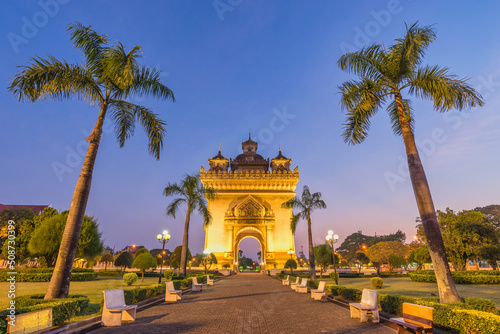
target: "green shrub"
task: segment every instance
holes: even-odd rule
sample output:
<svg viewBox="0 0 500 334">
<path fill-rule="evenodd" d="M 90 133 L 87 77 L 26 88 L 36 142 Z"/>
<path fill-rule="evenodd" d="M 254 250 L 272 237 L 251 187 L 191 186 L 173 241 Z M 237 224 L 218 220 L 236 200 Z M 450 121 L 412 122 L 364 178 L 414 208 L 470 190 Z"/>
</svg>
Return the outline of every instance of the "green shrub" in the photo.
<svg viewBox="0 0 500 334">
<path fill-rule="evenodd" d="M 129 286 L 136 282 L 138 279 L 138 275 L 134 273 L 128 273 L 123 276 L 123 281 Z"/>
<path fill-rule="evenodd" d="M 452 276 L 456 284 L 500 284 L 500 276 L 490 274 L 484 275 L 478 273 L 456 272 L 452 272 Z M 433 271 L 429 271 L 428 273 L 409 273 L 409 277 L 410 277 L 412 281 L 420 282 L 424 282 L 435 283 L 436 279 L 435 275 Z"/>
<path fill-rule="evenodd" d="M 335 281 L 335 275 L 337 279 L 338 280 L 340 276 L 339 273 L 331 272 L 329 275 L 330 278 Z"/>
<path fill-rule="evenodd" d="M 86 296 L 78 295 L 71 295 L 67 298 L 63 299 L 43 299 L 44 295 L 42 294 L 36 294 L 38 295 L 26 296 L 21 296 L 16 298 L 16 314 L 20 314 L 45 309 L 52 308 L 53 325 L 57 326 L 61 325 L 72 317 L 79 314 L 87 308 L 89 304 L 89 300 Z M 7 310 L 0 312 L 0 332 L 6 332 L 6 322 L 5 320 L 9 313 Z"/>
<path fill-rule="evenodd" d="M 182 279 L 181 282 L 181 288 L 187 288 L 192 286 L 192 279 L 190 278 L 185 278 L 187 279 Z"/>
<path fill-rule="evenodd" d="M 16 278 L 16 282 L 49 282 L 52 276 L 54 268 L 20 268 L 15 270 L 17 273 Z M 96 280 L 97 274 L 94 270 L 90 269 L 80 268 L 73 268 L 70 279 L 72 281 L 87 281 Z M 5 282 L 11 275 L 8 274 L 9 270 L 0 270 L 0 281 Z"/>
<path fill-rule="evenodd" d="M 165 284 L 163 283 L 161 284 L 155 284 L 142 288 L 137 288 L 129 290 L 124 290 L 125 303 L 128 305 L 136 303 L 165 293 Z"/>
<path fill-rule="evenodd" d="M 341 278 L 357 278 L 362 277 L 365 275 L 362 273 L 349 272 L 347 273 L 338 273 L 338 276 Z"/>
<path fill-rule="evenodd" d="M 181 289 L 182 280 L 172 280 L 174 287 L 174 289 L 179 290 Z"/>
<path fill-rule="evenodd" d="M 98 271 L 97 272 L 97 276 L 100 277 L 122 277 L 123 275 L 123 271 L 121 270 L 109 270 L 105 271 L 102 270 Z"/>
<path fill-rule="evenodd" d="M 464 298 L 464 303 L 469 307 L 474 310 L 476 310 L 491 313 L 497 315 L 498 315 L 498 311 L 494 304 L 492 300 L 488 299 L 476 298 Z"/>
<path fill-rule="evenodd" d="M 335 296 L 340 296 L 342 290 L 346 289 L 346 288 L 342 286 L 336 285 L 327 284 L 325 287 L 325 293 L 334 295 Z"/>
<path fill-rule="evenodd" d="M 163 274 L 166 280 L 172 280 L 172 278 L 174 274 L 173 270 L 165 270 Z"/>
<path fill-rule="evenodd" d="M 382 278 L 378 277 L 372 277 L 370 280 L 370 281 L 372 285 L 375 289 L 381 289 L 383 287 L 384 283 Z"/>
<path fill-rule="evenodd" d="M 310 287 L 312 289 L 318 289 L 319 283 L 319 281 L 317 281 L 309 280 L 308 283 L 308 287 Z"/>
</svg>

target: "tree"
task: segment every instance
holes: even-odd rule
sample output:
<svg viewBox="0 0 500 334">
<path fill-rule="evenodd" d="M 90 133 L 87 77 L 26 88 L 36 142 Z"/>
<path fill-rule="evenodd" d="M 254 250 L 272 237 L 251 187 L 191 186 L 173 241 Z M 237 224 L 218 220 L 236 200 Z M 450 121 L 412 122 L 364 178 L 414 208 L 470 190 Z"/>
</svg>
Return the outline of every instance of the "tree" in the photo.
<svg viewBox="0 0 500 334">
<path fill-rule="evenodd" d="M 356 253 L 354 258 L 358 265 L 359 272 L 361 272 L 362 265 L 364 264 L 368 264 L 370 261 L 369 257 L 365 254 L 365 252 L 360 251 L 356 252 Z"/>
<path fill-rule="evenodd" d="M 145 252 L 143 253 L 135 256 L 132 266 L 134 268 L 140 269 L 142 274 L 141 283 L 144 279 L 144 277 L 145 271 L 151 268 L 156 268 L 157 262 L 149 252 Z"/>
<path fill-rule="evenodd" d="M 489 206 L 481 207 L 477 207 L 473 210 L 483 213 L 487 217 L 489 221 L 493 223 L 498 230 L 500 227 L 500 205 L 487 205 Z"/>
<path fill-rule="evenodd" d="M 106 253 L 101 257 L 100 262 L 104 262 L 105 264 L 105 272 L 107 269 L 107 264 L 113 262 L 113 258 L 112 254 L 108 253 Z"/>
<path fill-rule="evenodd" d="M 170 258 L 171 264 L 170 262 L 171 267 L 176 269 L 179 268 L 182 251 L 182 246 L 177 246 L 171 254 Z M 187 258 L 192 258 L 192 255 L 189 249 L 187 251 Z"/>
<path fill-rule="evenodd" d="M 418 248 L 411 251 L 408 261 L 408 262 L 413 263 L 417 263 L 418 269 L 421 269 L 425 263 L 431 263 L 432 261 L 430 257 L 429 248 L 425 245 L 423 245 Z"/>
<path fill-rule="evenodd" d="M 211 268 L 212 264 L 218 264 L 216 256 L 212 253 L 208 253 L 210 254 L 203 254 L 202 258 L 200 263 L 205 267 L 205 274 L 207 274 L 207 271 Z"/>
<path fill-rule="evenodd" d="M 292 199 L 282 204 L 283 208 L 300 210 L 297 214 L 292 213 L 292 216 L 290 226 L 292 234 L 295 234 L 297 224 L 300 219 L 307 220 L 308 228 L 309 257 L 309 261 L 311 280 L 316 280 L 316 275 L 315 262 L 312 237 L 311 220 L 311 214 L 313 210 L 326 208 L 326 204 L 321 199 L 321 193 L 318 192 L 311 194 L 309 188 L 305 184 L 301 197 L 296 196 Z"/>
<path fill-rule="evenodd" d="M 477 255 L 491 266 L 493 270 L 498 270 L 498 264 L 497 262 L 500 258 L 500 245 L 496 244 L 486 244 L 479 248 L 478 253 Z"/>
<path fill-rule="evenodd" d="M 115 266 L 124 268 L 123 269 L 123 272 L 125 272 L 126 268 L 131 268 L 132 264 L 134 259 L 132 254 L 131 253 L 127 251 L 124 251 L 119 254 L 114 263 Z"/>
<path fill-rule="evenodd" d="M 379 270 L 381 265 L 385 263 L 389 263 L 389 259 L 391 255 L 396 255 L 404 258 L 408 257 L 409 253 L 407 246 L 398 241 L 387 241 L 378 243 L 370 247 L 366 250 L 366 254 L 374 264 L 377 268 L 377 273 L 380 274 Z"/>
<path fill-rule="evenodd" d="M 468 260 L 472 260 L 476 261 L 480 255 L 480 251 L 483 246 L 491 244 L 496 244 L 498 241 L 495 234 L 495 226 L 488 219 L 485 215 L 480 212 L 471 210 L 466 210 L 456 213 L 452 210 L 448 208 L 443 212 L 438 210 L 438 219 L 442 235 L 448 258 L 456 270 L 466 270 Z"/>
<path fill-rule="evenodd" d="M 397 268 L 402 267 L 407 265 L 407 262 L 405 258 L 404 257 L 394 254 L 389 257 L 388 262 L 390 266 L 390 271 L 391 271 L 395 268 Z"/>
<path fill-rule="evenodd" d="M 149 250 L 145 248 L 140 248 L 135 252 L 134 257 L 140 256 L 139 255 L 147 253 L 150 254 Z"/>
<path fill-rule="evenodd" d="M 329 265 L 333 265 L 333 260 L 332 249 L 329 244 L 323 243 L 325 244 L 321 244 L 314 246 L 314 257 L 316 262 L 320 267 L 320 278 L 322 278 L 322 273 L 325 272 Z M 339 263 L 339 259 L 337 255 L 335 253 L 335 259 L 337 265 Z"/>
<path fill-rule="evenodd" d="M 36 56 L 15 75 L 9 89 L 21 101 L 26 100 L 32 102 L 49 98 L 60 100 L 79 98 L 99 107 L 99 114 L 94 129 L 87 139 L 89 145 L 80 175 L 75 188 L 68 218 L 55 269 L 45 297 L 45 299 L 68 297 L 70 276 L 76 252 L 82 224 L 90 191 L 94 166 L 102 134 L 103 124 L 108 113 L 114 123 L 117 140 L 121 148 L 127 139 L 134 134 L 136 120 L 142 125 L 148 137 L 150 154 L 159 160 L 165 133 L 165 123 L 148 108 L 126 101 L 132 97 L 152 96 L 156 98 L 175 100 L 171 90 L 161 83 L 159 71 L 145 67 L 141 67 L 138 60 L 141 56 L 141 46 L 137 45 L 127 52 L 120 42 L 115 46 L 108 46 L 109 41 L 107 35 L 101 35 L 80 23 L 72 23 L 67 29 L 75 47 L 83 52 L 84 64 L 70 64 L 65 61 L 61 61 L 52 56 L 45 58 Z"/>
<path fill-rule="evenodd" d="M 31 221 L 35 218 L 35 214 L 31 208 L 22 207 L 18 209 L 5 209 L 0 212 L 0 244 L 4 245 L 6 240 L 8 236 L 8 221 L 13 220 L 16 224 L 14 225 L 16 238 L 16 256 L 19 260 L 19 248 L 18 241 L 19 237 L 22 232 L 20 230 L 24 224 L 25 221 Z M 3 254 L 7 254 L 5 253 L 2 251 Z"/>
<path fill-rule="evenodd" d="M 291 275 L 293 275 L 293 269 L 297 269 L 297 262 L 293 259 L 288 259 L 285 264 L 284 269 L 290 269 L 291 271 Z"/>
<path fill-rule="evenodd" d="M 348 236 L 337 249 L 337 251 L 344 258 L 351 262 L 355 261 L 355 256 L 358 251 L 363 250 L 379 242 L 388 241 L 399 241 L 404 243 L 406 236 L 400 229 L 396 232 L 391 234 L 385 235 L 372 236 L 364 235 L 359 231 Z"/>
<path fill-rule="evenodd" d="M 394 133 L 402 137 L 404 142 L 408 161 L 409 172 L 418 208 L 427 239 L 435 270 L 441 303 L 461 302 L 448 266 L 448 262 L 430 190 L 416 144 L 413 131 L 414 115 L 410 100 L 403 97 L 403 92 L 432 101 L 436 110 L 444 112 L 453 108 L 460 109 L 484 105 L 481 96 L 468 84 L 466 79 L 461 79 L 450 73 L 449 69 L 436 66 L 421 66 L 427 48 L 436 37 L 434 29 L 430 26 L 419 27 L 418 22 L 406 28 L 406 34 L 401 38 L 396 39 L 396 43 L 387 49 L 382 45 L 375 44 L 354 52 L 345 53 L 338 61 L 340 68 L 359 76 L 360 80 L 345 81 L 340 87 L 342 108 L 346 110 L 348 115 L 343 134 L 345 142 L 352 144 L 358 144 L 364 141 L 368 133 L 371 118 L 382 106 L 387 105 L 387 111 L 391 120 Z"/>
<path fill-rule="evenodd" d="M 49 266 L 52 267 L 56 260 L 67 221 L 68 216 L 67 211 L 62 213 L 53 215 L 46 215 L 38 223 L 32 234 L 28 244 L 28 249 L 31 254 L 45 257 Z M 75 254 L 79 257 L 87 259 L 91 259 L 101 253 L 103 249 L 101 238 L 101 234 L 98 229 L 98 225 L 94 218 L 85 215 L 82 224 L 82 232 L 79 238 Z"/>
<path fill-rule="evenodd" d="M 191 176 L 187 174 L 180 184 L 173 184 L 169 183 L 165 188 L 163 193 L 166 197 L 175 196 L 180 196 L 167 206 L 167 214 L 175 218 L 180 206 L 184 203 L 187 207 L 181 256 L 180 259 L 180 265 L 179 276 L 184 277 L 186 274 L 187 255 L 188 245 L 189 227 L 191 214 L 196 210 L 203 217 L 205 226 L 209 225 L 212 218 L 210 213 L 207 208 L 207 203 L 205 197 L 208 199 L 214 199 L 216 196 L 216 192 L 214 188 L 208 187 L 204 187 L 200 180 L 199 175 Z"/>
</svg>

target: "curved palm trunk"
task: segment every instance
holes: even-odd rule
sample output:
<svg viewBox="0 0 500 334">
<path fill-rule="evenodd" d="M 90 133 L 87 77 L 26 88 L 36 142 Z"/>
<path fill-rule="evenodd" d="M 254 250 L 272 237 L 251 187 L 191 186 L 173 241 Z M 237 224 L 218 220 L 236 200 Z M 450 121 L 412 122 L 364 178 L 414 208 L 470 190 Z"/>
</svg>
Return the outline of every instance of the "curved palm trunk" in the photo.
<svg viewBox="0 0 500 334">
<path fill-rule="evenodd" d="M 409 172 L 417 204 L 425 234 L 437 281 L 440 298 L 441 303 L 461 302 L 458 292 L 451 274 L 441 233 L 438 222 L 429 186 L 427 181 L 425 172 L 417 150 L 413 133 L 411 129 L 408 116 L 405 114 L 401 95 L 396 93 L 396 102 L 398 106 L 399 114 L 399 121 L 401 128 L 407 155 Z"/>
<path fill-rule="evenodd" d="M 97 122 L 92 133 L 89 137 L 90 141 L 82 169 L 75 188 L 67 220 L 63 234 L 55 267 L 48 289 L 44 298 L 47 299 L 68 297 L 71 273 L 80 235 L 83 220 L 90 191 L 94 165 L 101 137 L 103 124 L 108 103 L 104 102 L 101 107 L 101 111 Z"/>
<path fill-rule="evenodd" d="M 309 252 L 310 272 L 311 280 L 316 280 L 315 260 L 314 255 L 311 225 L 310 212 L 308 212 L 308 217 L 307 215 L 308 223 L 308 232 Z"/>
<path fill-rule="evenodd" d="M 184 277 L 186 276 L 187 254 L 188 248 L 188 234 L 189 230 L 190 214 L 191 205 L 190 201 L 188 201 L 186 217 L 185 223 L 185 227 L 183 241 L 181 252 L 181 255 L 179 271 L 179 276 Z"/>
</svg>

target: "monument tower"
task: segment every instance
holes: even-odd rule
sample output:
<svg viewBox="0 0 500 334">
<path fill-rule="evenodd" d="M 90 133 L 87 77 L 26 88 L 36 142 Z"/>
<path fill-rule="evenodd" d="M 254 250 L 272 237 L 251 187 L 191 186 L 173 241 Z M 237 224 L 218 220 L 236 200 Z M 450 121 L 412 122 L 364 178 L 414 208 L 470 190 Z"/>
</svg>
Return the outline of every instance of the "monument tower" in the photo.
<svg viewBox="0 0 500 334">
<path fill-rule="evenodd" d="M 261 264 L 263 268 L 273 268 L 274 265 L 283 266 L 290 257 L 288 251 L 295 250 L 293 235 L 290 228 L 290 220 L 292 216 L 292 210 L 281 208 L 281 204 L 295 197 L 295 190 L 299 177 L 298 167 L 290 171 L 291 160 L 281 154 L 281 147 L 277 156 L 271 160 L 265 159 L 257 153 L 258 143 L 251 140 L 250 134 L 249 139 L 242 143 L 243 153 L 237 156 L 234 160 L 225 158 L 221 153 L 221 148 L 216 156 L 208 160 L 210 167 L 208 171 L 201 167 L 200 179 L 205 187 L 214 187 L 217 191 L 217 198 L 213 200 L 208 200 L 208 207 L 213 219 L 211 224 L 205 227 L 205 245 L 217 258 L 219 267 L 227 263 L 233 268 L 237 267 L 237 256 L 240 242 L 246 238 L 254 238 L 259 242 L 261 253 Z"/>
</svg>

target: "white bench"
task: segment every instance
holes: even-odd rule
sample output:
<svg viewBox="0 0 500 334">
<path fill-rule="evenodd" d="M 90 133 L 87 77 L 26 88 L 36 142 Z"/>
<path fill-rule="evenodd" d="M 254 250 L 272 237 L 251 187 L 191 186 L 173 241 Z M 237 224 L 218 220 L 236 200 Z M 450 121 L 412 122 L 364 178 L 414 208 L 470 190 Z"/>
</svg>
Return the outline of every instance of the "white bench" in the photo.
<svg viewBox="0 0 500 334">
<path fill-rule="evenodd" d="M 297 285 L 299 284 L 300 278 L 298 277 L 296 277 L 296 281 L 295 282 L 291 282 L 290 285 L 290 287 L 294 290 L 295 290 Z"/>
<path fill-rule="evenodd" d="M 214 280 L 209 277 L 211 276 L 207 275 L 207 286 L 213 286 L 214 284 Z"/>
<path fill-rule="evenodd" d="M 296 286 L 296 287 L 295 291 L 299 293 L 307 293 L 307 284 L 309 280 L 310 279 L 304 278 L 302 278 L 302 280 L 300 284 Z"/>
<path fill-rule="evenodd" d="M 312 289 L 310 290 L 311 294 L 311 298 L 315 299 L 316 300 L 321 300 L 322 296 L 326 296 L 325 291 L 325 286 L 326 282 L 321 280 L 318 286 L 318 289 Z"/>
<path fill-rule="evenodd" d="M 290 285 L 290 275 L 287 275 L 286 279 L 282 280 L 282 285 Z"/>
<path fill-rule="evenodd" d="M 372 312 L 372 321 L 378 323 L 379 321 L 378 296 L 378 291 L 369 289 L 363 289 L 361 303 L 349 303 L 350 308 L 350 312 L 351 318 L 360 318 L 360 322 L 368 322 L 368 312 Z"/>
<path fill-rule="evenodd" d="M 124 292 L 121 288 L 116 290 L 111 290 L 103 291 L 104 297 L 103 314 L 102 312 L 101 324 L 104 326 L 121 326 L 122 321 L 135 321 L 137 305 L 125 305 Z"/>
<path fill-rule="evenodd" d="M 196 277 L 192 277 L 192 291 L 202 291 L 203 284 L 199 284 Z"/>
<path fill-rule="evenodd" d="M 166 290 L 165 297 L 165 301 L 170 302 L 177 302 L 177 300 L 181 300 L 182 292 L 182 290 L 175 290 L 174 286 L 172 281 L 167 281 L 166 284 Z"/>
</svg>

